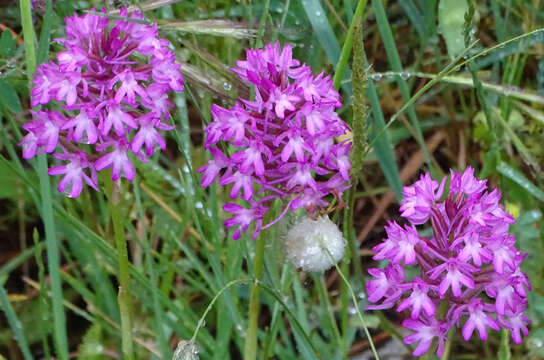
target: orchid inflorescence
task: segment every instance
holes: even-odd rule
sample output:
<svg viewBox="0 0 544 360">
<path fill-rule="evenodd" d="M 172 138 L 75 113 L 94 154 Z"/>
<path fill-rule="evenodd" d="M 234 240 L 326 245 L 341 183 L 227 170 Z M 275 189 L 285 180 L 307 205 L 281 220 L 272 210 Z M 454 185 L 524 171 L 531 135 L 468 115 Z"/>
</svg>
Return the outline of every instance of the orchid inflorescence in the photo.
<svg viewBox="0 0 544 360">
<path fill-rule="evenodd" d="M 229 196 L 233 199 L 240 198 L 247 202 L 248 208 L 234 203 L 226 203 L 222 209 L 235 215 L 224 222 L 227 227 L 238 226 L 232 237 L 237 240 L 253 221 L 256 225 L 253 234 L 254 239 L 261 230 L 275 223 L 289 210 L 294 210 L 304 207 L 311 215 L 315 215 L 319 209 L 330 204 L 323 198 L 332 193 L 341 202 L 341 195 L 348 186 L 350 166 L 349 153 L 351 143 L 347 140 L 335 142 L 336 137 L 346 134 L 349 128 L 336 114 L 335 109 L 341 106 L 340 95 L 333 89 L 331 79 L 322 73 L 315 77 L 309 67 L 292 58 L 292 48 L 288 44 L 281 49 L 279 43 L 265 45 L 265 49 L 247 50 L 247 60 L 237 62 L 237 67 L 232 70 L 244 81 L 254 85 L 255 101 L 241 99 L 229 110 L 213 104 L 211 111 L 214 120 L 206 127 L 205 148 L 210 151 L 212 159 L 198 171 L 203 173 L 202 187 L 209 186 L 218 176 L 220 185 L 232 185 Z M 287 201 L 284 211 L 274 220 L 263 226 L 263 218 L 274 198 Z M 229 144 L 234 154 L 227 156 L 218 146 L 221 140 Z"/>
<path fill-rule="evenodd" d="M 65 192 L 71 197 L 79 196 L 85 183 L 98 191 L 96 171 L 112 168 L 112 180 L 119 180 L 122 176 L 131 181 L 135 175 L 135 170 L 129 155 L 132 151 L 141 162 L 154 154 L 156 146 L 165 149 L 165 141 L 159 132 L 173 128 L 165 123 L 169 116 L 169 108 L 174 106 L 168 99 L 168 91 L 183 91 L 183 82 L 175 56 L 167 40 L 158 38 L 157 26 L 142 23 L 143 15 L 136 10 L 130 14 L 123 8 L 110 29 L 108 17 L 94 14 L 66 18 L 66 38 L 55 40 L 66 48 L 56 56 L 56 62 L 43 63 L 38 67 L 31 93 L 31 106 L 49 104 L 53 99 L 62 104 L 63 113 L 53 109 L 33 111 L 33 119 L 23 126 L 27 133 L 21 142 L 24 158 L 32 158 L 38 153 L 52 153 L 59 149 L 62 153 L 54 153 L 54 157 L 67 163 L 49 168 L 49 175 L 64 175 L 58 186 L 59 192 Z"/>
<path fill-rule="evenodd" d="M 515 221 L 499 203 L 501 196 L 499 190 L 488 191 L 486 181 L 474 177 L 474 170 L 469 167 L 462 173 L 451 171 L 451 182 L 444 200 L 440 201 L 443 196 L 446 178 L 439 184 L 426 173 L 413 185 L 404 188 L 400 215 L 411 223 L 402 227 L 395 222 L 390 222 L 386 227 L 387 238 L 373 249 L 376 253 L 374 260 L 387 260 L 391 263 L 383 269 L 373 268 L 368 271 L 374 278 L 367 283 L 368 301 L 379 304 L 369 306 L 368 309 L 387 309 L 397 306 L 397 311 L 409 310 L 410 318 L 403 321 L 403 326 L 415 332 L 404 338 L 406 344 L 418 343 L 413 355 L 420 356 L 426 353 L 436 337 L 438 345 L 437 355 L 441 357 L 448 332 L 454 326 L 460 327 L 464 339 L 468 341 L 476 328 L 482 341 L 487 340 L 487 328 L 498 330 L 502 328 L 510 330 L 515 343 L 521 343 L 521 334 L 528 335 L 527 324 L 529 320 L 524 314 L 527 304 L 527 292 L 530 288 L 529 279 L 520 267 L 526 255 L 515 248 L 515 237 L 508 233 L 509 227 Z M 430 237 L 419 236 L 416 225 L 430 224 L 434 234 Z M 407 265 L 416 265 L 420 274 L 410 279 L 406 278 L 404 270 Z"/>
</svg>

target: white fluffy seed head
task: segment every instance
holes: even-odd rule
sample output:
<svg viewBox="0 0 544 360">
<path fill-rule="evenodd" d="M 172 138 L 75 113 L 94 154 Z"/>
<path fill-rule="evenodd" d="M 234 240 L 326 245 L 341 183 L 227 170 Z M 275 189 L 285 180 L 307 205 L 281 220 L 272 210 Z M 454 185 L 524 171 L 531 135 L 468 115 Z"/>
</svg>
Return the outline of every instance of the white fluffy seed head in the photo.
<svg viewBox="0 0 544 360">
<path fill-rule="evenodd" d="M 346 241 L 337 226 L 326 216 L 321 216 L 316 220 L 306 217 L 290 228 L 285 237 L 284 245 L 287 258 L 297 267 L 305 271 L 322 272 L 330 268 L 343 257 Z M 325 249 L 325 247 L 330 252 L 330 256 Z"/>
</svg>

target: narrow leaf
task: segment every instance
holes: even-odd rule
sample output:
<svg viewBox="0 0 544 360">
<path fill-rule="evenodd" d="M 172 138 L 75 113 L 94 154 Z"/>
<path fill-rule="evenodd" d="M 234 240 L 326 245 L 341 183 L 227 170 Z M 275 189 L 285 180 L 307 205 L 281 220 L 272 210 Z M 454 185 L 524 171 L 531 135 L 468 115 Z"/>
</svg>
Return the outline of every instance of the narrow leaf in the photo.
<svg viewBox="0 0 544 360">
<path fill-rule="evenodd" d="M 440 29 L 447 46 L 448 53 L 452 59 L 462 53 L 465 47 L 463 35 L 464 16 L 468 9 L 468 5 L 466 0 L 440 0 L 438 12 L 439 24 Z"/>
<path fill-rule="evenodd" d="M 540 201 L 544 202 L 544 192 L 535 185 L 529 180 L 520 172 L 512 167 L 508 164 L 504 162 L 500 162 L 497 167 L 497 171 L 504 176 L 512 180 L 531 194 Z"/>
<path fill-rule="evenodd" d="M 22 107 L 17 93 L 13 87 L 8 82 L 4 80 L 0 80 L 0 103 L 8 109 L 15 114 L 22 112 Z"/>
</svg>

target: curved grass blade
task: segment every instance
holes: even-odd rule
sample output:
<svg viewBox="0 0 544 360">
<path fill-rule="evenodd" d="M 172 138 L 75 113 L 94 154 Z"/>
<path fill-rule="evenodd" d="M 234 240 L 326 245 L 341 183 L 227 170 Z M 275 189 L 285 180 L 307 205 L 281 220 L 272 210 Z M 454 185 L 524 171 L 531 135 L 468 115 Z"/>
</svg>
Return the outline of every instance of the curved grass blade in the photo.
<svg viewBox="0 0 544 360">
<path fill-rule="evenodd" d="M 523 188 L 540 201 L 544 202 L 544 192 L 525 177 L 522 173 L 515 169 L 505 162 L 501 161 L 497 167 L 497 171 L 504 176 L 510 179 L 516 183 Z"/>
</svg>

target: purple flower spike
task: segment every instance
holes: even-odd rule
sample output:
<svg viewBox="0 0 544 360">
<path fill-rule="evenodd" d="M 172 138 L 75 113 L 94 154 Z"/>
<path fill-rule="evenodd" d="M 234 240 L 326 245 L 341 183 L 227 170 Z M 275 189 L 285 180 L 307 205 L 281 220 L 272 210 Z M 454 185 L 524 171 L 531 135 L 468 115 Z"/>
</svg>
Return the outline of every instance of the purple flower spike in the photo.
<svg viewBox="0 0 544 360">
<path fill-rule="evenodd" d="M 314 77 L 309 67 L 292 58 L 292 48 L 287 45 L 281 48 L 278 42 L 266 45 L 264 49 L 251 49 L 246 52 L 246 60 L 239 61 L 233 70 L 241 79 L 254 86 L 255 100 L 241 99 L 229 109 L 212 104 L 211 113 L 214 119 L 205 130 L 206 134 L 205 147 L 210 151 L 212 159 L 198 170 L 202 175 L 201 186 L 207 187 L 218 177 L 220 185 L 231 185 L 230 195 L 232 199 L 240 198 L 249 203 L 249 209 L 230 204 L 224 209 L 237 215 L 224 223 L 228 227 L 239 225 L 233 237 L 237 238 L 249 228 L 250 223 L 256 223 L 253 237 L 257 236 L 260 230 L 276 223 L 288 211 L 303 207 L 314 217 L 321 208 L 328 206 L 329 202 L 323 198 L 331 194 L 341 201 L 341 195 L 348 187 L 350 166 L 349 155 L 351 145 L 349 141 L 336 142 L 335 139 L 347 132 L 349 128 L 334 111 L 341 106 L 340 95 L 333 89 L 331 79 L 323 74 Z M 262 226 L 262 217 L 275 199 L 281 199 L 286 205 L 279 217 Z M 232 146 L 232 154 L 228 157 L 217 147 L 222 140 Z M 413 261 L 408 243 L 405 256 L 406 261 Z"/>
<path fill-rule="evenodd" d="M 60 150 L 54 157 L 67 163 L 49 168 L 49 175 L 64 175 L 57 189 L 73 198 L 79 196 L 85 184 L 98 191 L 96 172 L 111 168 L 113 181 L 124 177 L 131 181 L 136 174 L 132 159 L 134 155 L 141 161 L 154 154 L 157 148 L 165 149 L 166 143 L 161 133 L 174 128 L 166 124 L 172 104 L 168 99 L 169 91 L 183 91 L 183 82 L 174 53 L 170 50 L 168 41 L 158 38 L 157 26 L 117 19 L 111 25 L 107 17 L 91 14 L 81 16 L 76 15 L 66 18 L 66 38 L 56 40 L 66 48 L 58 54 L 55 61 L 39 65 L 34 78 L 34 86 L 31 91 L 31 106 L 46 105 L 55 99 L 70 115 L 65 116 L 54 110 L 42 110 L 32 113 L 33 119 L 23 126 L 27 133 L 21 142 L 24 158 L 32 158 L 38 153 L 51 153 Z M 130 14 L 123 8 L 119 16 L 140 20 L 144 18 L 137 10 Z"/>
<path fill-rule="evenodd" d="M 372 277 L 366 284 L 369 302 L 374 303 L 366 309 L 388 309 L 397 305 L 397 312 L 409 310 L 411 317 L 403 322 L 403 326 L 414 331 L 403 340 L 407 344 L 418 344 L 413 355 L 420 356 L 426 353 L 436 337 L 438 357 L 442 353 L 447 332 L 454 326 L 460 327 L 464 340 L 469 341 L 476 329 L 482 341 L 487 341 L 488 328 L 498 331 L 502 328 L 510 330 L 514 343 L 521 343 L 522 336 L 527 336 L 529 320 L 524 314 L 527 304 L 527 294 L 530 289 L 529 279 L 520 266 L 526 256 L 515 248 L 515 237 L 507 232 L 514 220 L 499 203 L 501 196 L 498 190 L 487 191 L 487 180 L 476 179 L 473 168 L 467 168 L 463 173 L 450 171 L 451 179 L 449 190 L 444 192 L 445 178 L 439 184 L 427 174 L 422 175 L 416 183 L 403 189 L 402 214 L 411 224 L 402 227 L 395 222 L 389 223 L 385 228 L 387 237 L 373 248 L 375 260 L 387 260 L 391 263 L 384 269 L 372 268 L 367 271 Z M 417 265 L 420 275 L 411 281 L 405 281 L 403 270 L 406 265 Z M 429 224 L 433 231 L 433 236 L 429 238 L 420 237 L 415 225 Z M 446 312 L 438 310 L 446 308 Z"/>
</svg>

